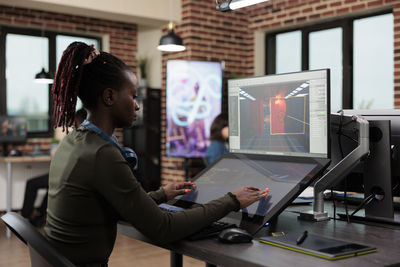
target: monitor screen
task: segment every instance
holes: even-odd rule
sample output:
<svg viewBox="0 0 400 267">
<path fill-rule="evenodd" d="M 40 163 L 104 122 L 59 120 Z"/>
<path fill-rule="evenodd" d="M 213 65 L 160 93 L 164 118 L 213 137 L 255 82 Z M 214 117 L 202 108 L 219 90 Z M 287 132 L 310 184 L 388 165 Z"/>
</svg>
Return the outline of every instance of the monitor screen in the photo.
<svg viewBox="0 0 400 267">
<path fill-rule="evenodd" d="M 328 69 L 320 70 L 237 79 L 228 80 L 229 129 L 229 142 L 230 152 L 255 154 L 329 158 L 329 130 L 330 96 L 330 73 Z"/>
<path fill-rule="evenodd" d="M 178 196 L 175 200 L 171 201 L 173 205 L 179 206 L 185 208 L 190 208 L 194 204 L 204 204 L 238 188 L 244 186 L 252 186 L 263 190 L 268 187 L 269 189 L 269 195 L 265 199 L 256 202 L 239 212 L 231 212 L 223 221 L 234 223 L 254 234 L 263 225 L 281 212 L 285 208 L 322 172 L 329 162 L 329 159 L 316 159 L 308 157 L 300 158 L 246 154 L 226 154 L 210 167 L 204 170 L 193 179 L 196 184 L 196 189 L 191 191 L 187 195 Z"/>
<path fill-rule="evenodd" d="M 166 109 L 167 127 L 166 154 L 170 157 L 184 157 L 188 158 L 197 157 L 204 157 L 209 143 L 210 130 L 211 124 L 215 117 L 221 113 L 222 83 L 222 67 L 220 62 L 193 61 L 179 60 L 171 60 L 167 62 Z"/>
<path fill-rule="evenodd" d="M 0 116 L 0 143 L 24 142 L 26 141 L 27 135 L 27 119 L 23 117 L 5 116 Z"/>
</svg>

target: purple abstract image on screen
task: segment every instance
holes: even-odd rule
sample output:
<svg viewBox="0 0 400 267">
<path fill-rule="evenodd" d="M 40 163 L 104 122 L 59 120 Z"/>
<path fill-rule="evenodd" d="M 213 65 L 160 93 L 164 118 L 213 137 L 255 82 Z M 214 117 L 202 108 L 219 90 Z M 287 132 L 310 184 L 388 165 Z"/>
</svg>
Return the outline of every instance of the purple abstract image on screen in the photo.
<svg viewBox="0 0 400 267">
<path fill-rule="evenodd" d="M 167 126 L 166 155 L 172 157 L 204 157 L 209 142 L 210 128 L 211 124 L 215 117 L 221 113 L 222 77 L 222 68 L 220 62 L 189 61 L 183 60 L 169 60 L 167 64 L 166 108 Z"/>
</svg>

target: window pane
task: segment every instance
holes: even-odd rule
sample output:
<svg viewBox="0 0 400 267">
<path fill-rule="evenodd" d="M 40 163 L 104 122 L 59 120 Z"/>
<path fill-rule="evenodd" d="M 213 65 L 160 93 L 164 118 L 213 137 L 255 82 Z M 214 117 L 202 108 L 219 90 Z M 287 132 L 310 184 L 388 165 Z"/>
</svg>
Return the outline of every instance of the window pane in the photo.
<svg viewBox="0 0 400 267">
<path fill-rule="evenodd" d="M 387 14 L 356 20 L 354 22 L 354 80 L 353 107 L 356 109 L 383 109 L 394 108 L 394 100 L 393 63 L 393 49 L 393 38 L 394 34 L 393 29 L 393 14 Z"/>
<path fill-rule="evenodd" d="M 98 39 L 80 37 L 72 36 L 61 35 L 57 35 L 56 38 L 56 57 L 57 67 L 64 51 L 68 46 L 70 44 L 73 42 L 78 41 L 83 42 L 89 45 L 93 44 L 96 49 L 100 49 L 100 45 Z M 77 110 L 81 108 L 82 108 L 82 104 L 78 97 L 78 99 L 76 107 Z"/>
<path fill-rule="evenodd" d="M 276 73 L 283 73 L 299 71 L 301 70 L 301 31 L 292 31 L 294 32 L 289 32 L 276 35 Z"/>
<path fill-rule="evenodd" d="M 342 108 L 342 79 L 343 75 L 342 64 L 342 28 L 332 28 L 334 29 L 323 30 L 310 33 L 309 38 L 309 70 L 327 68 L 331 69 L 331 110 L 336 111 Z"/>
<path fill-rule="evenodd" d="M 49 105 L 49 86 L 46 84 L 39 84 L 34 82 L 35 75 L 44 67 L 48 72 L 48 39 L 45 37 L 41 37 L 13 34 L 6 34 L 6 76 L 7 114 L 25 116 L 28 118 L 28 132 L 39 132 L 48 131 L 48 123 L 49 117 L 48 113 Z"/>
</svg>

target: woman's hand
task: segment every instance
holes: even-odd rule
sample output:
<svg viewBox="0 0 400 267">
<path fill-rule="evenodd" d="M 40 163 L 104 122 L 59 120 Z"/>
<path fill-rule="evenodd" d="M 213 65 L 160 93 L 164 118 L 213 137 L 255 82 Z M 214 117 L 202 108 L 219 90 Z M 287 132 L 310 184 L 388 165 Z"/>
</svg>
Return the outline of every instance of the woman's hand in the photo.
<svg viewBox="0 0 400 267">
<path fill-rule="evenodd" d="M 185 194 L 189 193 L 191 189 L 195 189 L 196 187 L 195 183 L 191 182 L 174 182 L 176 183 L 171 183 L 164 186 L 163 188 L 165 192 L 167 199 L 168 200 L 172 199 L 176 196 Z"/>
<path fill-rule="evenodd" d="M 268 195 L 269 191 L 269 187 L 264 190 L 252 187 L 243 187 L 237 189 L 232 192 L 236 197 L 240 203 L 240 209 L 245 208 L 249 206 L 255 202 L 264 198 Z"/>
</svg>

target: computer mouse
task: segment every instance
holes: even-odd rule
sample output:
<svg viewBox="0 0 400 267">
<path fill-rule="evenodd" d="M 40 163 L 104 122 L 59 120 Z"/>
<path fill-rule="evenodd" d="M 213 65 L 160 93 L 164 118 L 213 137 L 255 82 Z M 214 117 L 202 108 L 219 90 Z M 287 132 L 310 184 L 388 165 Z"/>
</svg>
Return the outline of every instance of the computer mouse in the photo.
<svg viewBox="0 0 400 267">
<path fill-rule="evenodd" d="M 221 242 L 228 243 L 245 243 L 249 242 L 253 239 L 252 235 L 245 230 L 240 228 L 229 228 L 225 229 L 219 233 L 218 238 Z"/>
</svg>

